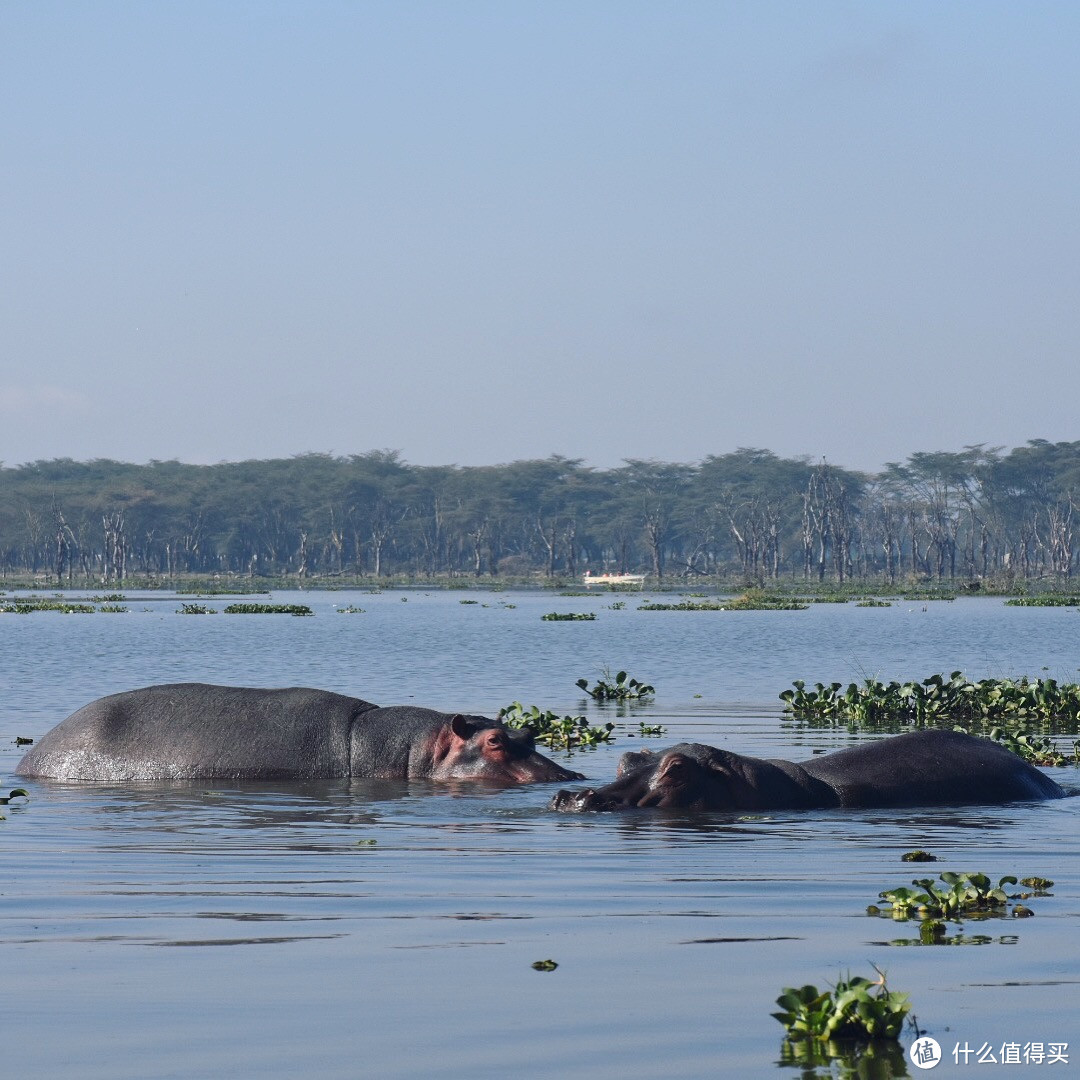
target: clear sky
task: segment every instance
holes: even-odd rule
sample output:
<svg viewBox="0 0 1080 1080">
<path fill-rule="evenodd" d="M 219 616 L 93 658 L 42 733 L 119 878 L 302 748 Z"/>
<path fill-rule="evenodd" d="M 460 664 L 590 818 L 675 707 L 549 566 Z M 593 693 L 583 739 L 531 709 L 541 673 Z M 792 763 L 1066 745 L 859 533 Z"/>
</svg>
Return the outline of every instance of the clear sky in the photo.
<svg viewBox="0 0 1080 1080">
<path fill-rule="evenodd" d="M 871 470 L 919 451 L 1080 438 L 1080 3 L 1062 1 L 671 0 L 294 0 L 0 0 L 0 461 L 7 465 L 47 458 L 214 461 L 397 449 L 410 464 L 491 464 L 558 453 L 607 469 L 630 457 L 689 462 L 749 445 Z"/>
</svg>

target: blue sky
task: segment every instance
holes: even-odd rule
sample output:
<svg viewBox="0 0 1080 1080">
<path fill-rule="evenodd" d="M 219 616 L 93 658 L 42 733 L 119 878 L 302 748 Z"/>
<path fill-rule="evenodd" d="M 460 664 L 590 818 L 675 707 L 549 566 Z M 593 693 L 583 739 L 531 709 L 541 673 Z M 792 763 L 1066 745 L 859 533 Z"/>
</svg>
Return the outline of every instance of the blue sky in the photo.
<svg viewBox="0 0 1080 1080">
<path fill-rule="evenodd" d="M 559 453 L 607 468 L 629 457 L 689 462 L 749 445 L 871 470 L 919 451 L 1080 438 L 1080 153 L 1080 6 L 1070 2 L 539 2 L 15 2 L 0 0 L 0 244 L 0 461 L 7 465 L 58 457 L 204 462 L 395 448 L 412 464 L 489 464 Z"/>
</svg>

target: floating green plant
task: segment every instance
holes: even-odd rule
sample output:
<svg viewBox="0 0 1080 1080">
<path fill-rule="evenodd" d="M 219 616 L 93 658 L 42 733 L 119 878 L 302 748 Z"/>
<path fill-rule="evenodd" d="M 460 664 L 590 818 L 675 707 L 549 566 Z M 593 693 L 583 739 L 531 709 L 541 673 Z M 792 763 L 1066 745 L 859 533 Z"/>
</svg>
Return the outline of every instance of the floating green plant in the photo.
<svg viewBox="0 0 1080 1080">
<path fill-rule="evenodd" d="M 22 600 L 0 605 L 0 612 L 20 614 L 27 614 L 46 611 L 65 613 L 93 613 L 98 609 L 92 604 L 45 599 L 31 597 Z"/>
<path fill-rule="evenodd" d="M 721 611 L 726 610 L 726 606 L 718 601 L 694 601 L 685 599 L 677 602 L 648 602 L 638 605 L 638 611 Z"/>
<path fill-rule="evenodd" d="M 578 679 L 575 684 L 596 701 L 637 699 L 655 694 L 653 686 L 628 677 L 626 671 L 618 671 L 613 679 L 609 670 L 605 668 L 602 672 L 602 677 L 591 688 L 585 678 Z"/>
<path fill-rule="evenodd" d="M 875 967 L 879 977 L 875 980 L 850 975 L 838 980 L 833 989 L 823 991 L 810 984 L 797 988 L 786 988 L 776 1000 L 782 1011 L 770 1014 L 785 1027 L 788 1039 L 793 1041 L 812 1040 L 819 1042 L 842 1039 L 898 1039 L 905 1018 L 911 1007 L 908 994 L 888 990 L 884 973 Z"/>
<path fill-rule="evenodd" d="M 994 724 L 1006 721 L 1059 720 L 1080 721 L 1080 685 L 1060 683 L 1053 679 L 986 679 L 972 682 L 956 670 L 950 675 L 935 674 L 919 682 L 881 682 L 872 678 L 860 683 L 818 683 L 810 690 L 802 680 L 795 680 L 792 688 L 779 693 L 786 710 L 798 718 L 821 723 L 889 723 L 919 726 L 931 724 Z"/>
<path fill-rule="evenodd" d="M 537 961 L 531 965 L 534 970 L 545 972 L 550 972 L 556 970 L 558 966 L 557 962 L 551 959 L 547 959 L 543 960 Z"/>
<path fill-rule="evenodd" d="M 1038 734 L 1025 728 L 1007 728 L 996 726 L 985 734 L 991 739 L 1033 764 L 1044 766 L 1063 766 L 1067 764 L 1080 762 L 1080 741 L 1074 742 L 1071 756 L 1067 756 L 1050 737 Z"/>
<path fill-rule="evenodd" d="M 349 614 L 364 613 L 365 609 L 351 605 L 348 605 L 336 608 L 337 613 Z"/>
<path fill-rule="evenodd" d="M 637 733 L 640 737 L 662 737 L 666 732 L 666 727 L 662 725 L 648 725 L 643 722 L 639 722 Z"/>
<path fill-rule="evenodd" d="M 181 608 L 177 610 L 176 614 L 191 615 L 197 615 L 216 614 L 217 611 L 204 605 L 196 603 L 182 603 Z"/>
<path fill-rule="evenodd" d="M 1073 607 L 1080 606 L 1080 596 L 1068 596 L 1046 595 L 1046 596 L 1014 598 L 1004 601 L 1006 606 L 1049 607 Z"/>
<path fill-rule="evenodd" d="M 1018 898 L 1007 894 L 1004 886 L 1018 884 L 1018 878 L 1013 875 L 1004 875 L 995 885 L 986 874 L 943 872 L 940 876 L 940 885 L 930 878 L 912 880 L 918 890 L 905 887 L 881 891 L 878 895 L 889 905 L 886 910 L 872 904 L 867 910 L 872 915 L 889 915 L 898 921 L 913 918 L 922 920 L 945 919 L 959 920 L 962 916 L 981 917 L 1006 914 L 1009 900 Z"/>
<path fill-rule="evenodd" d="M 29 794 L 24 788 L 14 788 L 8 792 L 7 796 L 0 796 L 0 805 L 7 805 L 12 799 L 19 798 L 29 798 Z M 0 814 L 0 820 L 5 820 L 4 815 Z"/>
<path fill-rule="evenodd" d="M 224 613 L 229 614 L 286 614 L 296 616 L 310 616 L 314 614 L 311 608 L 305 605 L 287 604 L 270 604 L 239 603 L 227 605 L 224 609 Z"/>
<path fill-rule="evenodd" d="M 609 722 L 603 725 L 590 725 L 586 717 L 578 715 L 568 715 L 560 716 L 548 710 L 541 710 L 535 705 L 526 708 L 519 702 L 515 701 L 499 711 L 498 717 L 509 727 L 517 729 L 529 728 L 533 731 L 536 741 L 553 749 L 582 749 L 594 747 L 600 743 L 612 741 L 612 732 L 615 725 Z"/>
<path fill-rule="evenodd" d="M 542 621 L 594 621 L 597 617 L 595 613 L 564 613 L 553 612 L 542 615 Z"/>
</svg>

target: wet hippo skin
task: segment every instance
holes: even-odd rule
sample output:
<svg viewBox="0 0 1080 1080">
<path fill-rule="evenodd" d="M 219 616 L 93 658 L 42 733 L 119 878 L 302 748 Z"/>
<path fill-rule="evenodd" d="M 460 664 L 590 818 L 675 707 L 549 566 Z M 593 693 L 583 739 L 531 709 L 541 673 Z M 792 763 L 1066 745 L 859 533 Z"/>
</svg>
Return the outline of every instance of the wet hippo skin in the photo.
<svg viewBox="0 0 1080 1080">
<path fill-rule="evenodd" d="M 47 733 L 23 758 L 15 772 L 24 777 L 109 781 L 203 778 L 294 780 L 337 777 L 462 779 L 507 784 L 583 779 L 535 751 L 532 732 L 508 728 L 499 721 L 411 706 L 379 707 L 362 699 L 310 688 L 267 689 L 181 683 L 146 687 L 101 698 L 85 705 Z"/>
<path fill-rule="evenodd" d="M 886 738 L 797 763 L 748 757 L 699 743 L 683 743 L 659 752 L 641 751 L 622 756 L 615 781 L 601 788 L 558 792 L 551 802 L 552 809 L 577 811 L 659 807 L 754 810 L 844 807 L 906 807 L 929 805 L 996 804 L 1013 801 L 1062 798 L 1065 792 L 1045 774 L 989 739 L 933 729 Z"/>
</svg>

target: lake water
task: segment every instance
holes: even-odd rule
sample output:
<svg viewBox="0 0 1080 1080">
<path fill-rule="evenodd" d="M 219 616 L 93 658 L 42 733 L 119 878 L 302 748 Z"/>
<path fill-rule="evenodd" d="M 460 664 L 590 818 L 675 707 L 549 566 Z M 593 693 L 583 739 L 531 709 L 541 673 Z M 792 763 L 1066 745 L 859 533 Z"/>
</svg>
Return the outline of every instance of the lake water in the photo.
<svg viewBox="0 0 1080 1080">
<path fill-rule="evenodd" d="M 946 1056 L 933 1075 L 1066 1076 L 1079 1063 L 1080 800 L 990 808 L 716 814 L 559 815 L 546 810 L 550 785 L 496 791 L 415 783 L 107 785 L 30 782 L 30 801 L 8 806 L 0 830 L 0 995 L 4 1071 L 10 1076 L 84 1078 L 515 1077 L 670 1078 L 840 1075 L 838 1067 L 804 1071 L 780 1064 L 782 1027 L 770 1016 L 781 989 L 883 969 Z M 192 680 L 263 686 L 312 685 L 387 704 L 408 702 L 491 715 L 511 701 L 621 722 L 615 743 L 567 760 L 598 781 L 610 779 L 640 720 L 668 728 L 654 748 L 688 738 L 751 754 L 800 758 L 851 742 L 847 731 L 811 731 L 783 717 L 777 695 L 795 680 L 909 679 L 960 669 L 968 676 L 1080 676 L 1080 614 L 1074 609 L 1007 608 L 997 599 L 897 603 L 884 609 L 818 604 L 803 612 L 638 612 L 640 596 L 393 592 L 274 593 L 273 602 L 309 604 L 316 617 L 178 615 L 178 597 L 128 592 L 128 613 L 0 615 L 0 780 L 13 787 L 17 736 L 37 737 L 91 698 L 152 683 Z M 865 915 L 880 891 L 949 869 L 1053 878 L 1052 895 L 1028 901 L 1036 916 L 950 925 L 957 946 L 917 946 L 917 926 Z M 623 712 L 583 699 L 575 679 L 597 679 L 606 666 L 656 685 L 654 700 Z M 1069 1064 L 1000 1064 L 1003 1047 L 1067 1042 Z M 942 860 L 925 868 L 899 862 L 909 849 L 929 849 Z M 597 613 L 596 621 L 543 622 L 548 611 Z M 1053 773 L 1065 787 L 1080 791 L 1080 774 L 1070 767 Z M 532 963 L 551 958 L 555 971 L 534 971 Z M 910 1064 L 892 1075 L 923 1075 Z"/>
</svg>

